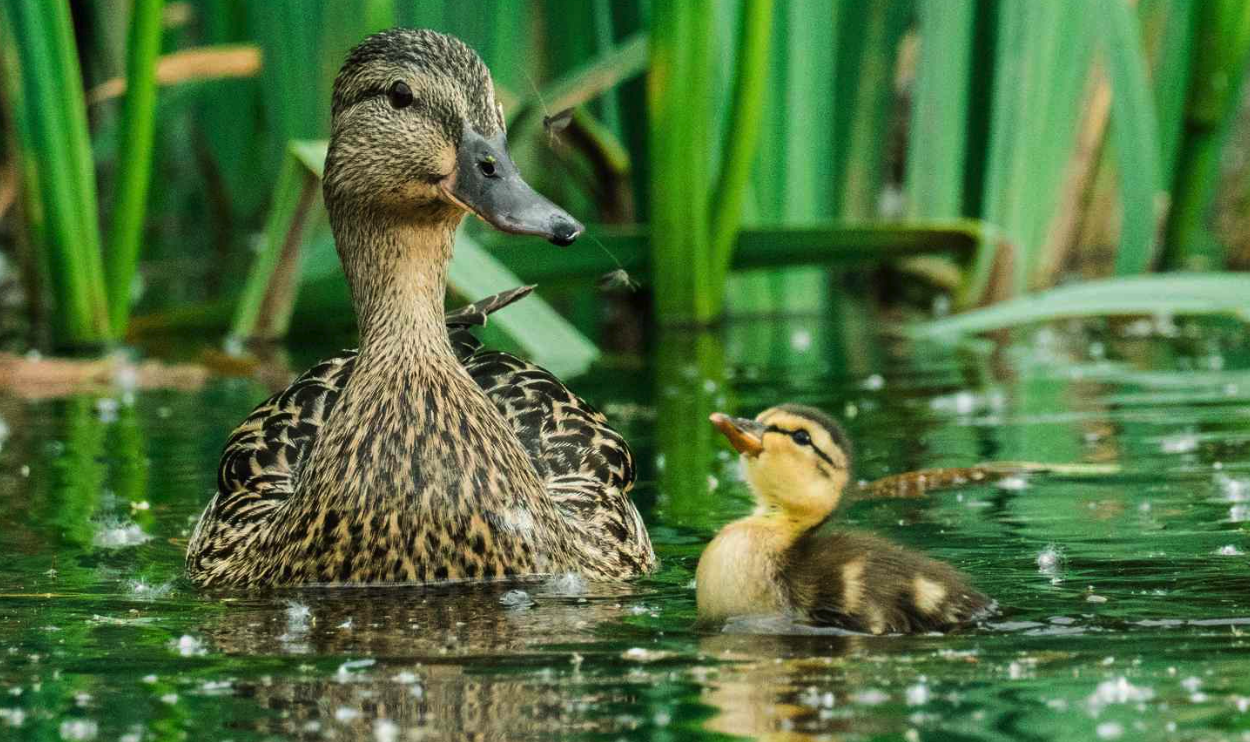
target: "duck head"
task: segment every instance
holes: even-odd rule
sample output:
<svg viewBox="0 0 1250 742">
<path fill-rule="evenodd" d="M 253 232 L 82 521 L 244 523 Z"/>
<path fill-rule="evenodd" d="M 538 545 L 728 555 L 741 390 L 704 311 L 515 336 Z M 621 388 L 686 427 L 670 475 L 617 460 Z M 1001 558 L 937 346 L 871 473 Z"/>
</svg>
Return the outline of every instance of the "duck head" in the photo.
<svg viewBox="0 0 1250 742">
<path fill-rule="evenodd" d="M 425 227 L 453 229 L 469 211 L 503 232 L 542 236 L 557 245 L 570 245 L 584 229 L 578 221 L 533 190 L 521 177 L 507 150 L 504 116 L 496 99 L 490 73 L 476 53 L 456 38 L 432 31 L 394 28 L 370 36 L 350 52 L 333 86 L 332 128 L 324 180 L 325 201 L 334 227 L 355 218 L 386 218 Z"/>
<path fill-rule="evenodd" d="M 709 419 L 740 454 L 745 477 L 762 510 L 783 515 L 789 520 L 804 524 L 818 523 L 836 508 L 850 475 L 851 461 L 851 445 L 844 431 L 832 418 L 817 409 L 801 405 L 787 404 L 765 410 L 753 420 L 714 413 Z"/>
</svg>

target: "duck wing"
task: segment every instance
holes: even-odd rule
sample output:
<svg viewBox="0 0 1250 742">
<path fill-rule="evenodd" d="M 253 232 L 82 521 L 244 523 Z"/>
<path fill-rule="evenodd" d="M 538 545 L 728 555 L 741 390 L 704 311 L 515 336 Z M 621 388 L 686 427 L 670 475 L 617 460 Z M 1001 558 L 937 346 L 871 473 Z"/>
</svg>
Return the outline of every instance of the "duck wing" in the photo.
<svg viewBox="0 0 1250 742">
<path fill-rule="evenodd" d="M 953 567 L 874 536 L 843 532 L 824 532 L 814 529 L 789 548 L 780 571 L 793 605 L 807 618 L 816 623 L 872 633 L 906 633 L 950 629 L 974 619 L 991 606 L 991 601 L 971 586 L 965 576 Z"/>
<path fill-rule="evenodd" d="M 582 573 L 602 579 L 622 579 L 653 571 L 657 561 L 641 516 L 628 496 L 636 477 L 633 455 L 624 439 L 610 425 L 603 414 L 573 393 L 549 371 L 505 352 L 485 349 L 469 331 L 468 320 L 480 316 L 470 311 L 451 333 L 452 344 L 469 374 L 496 406 L 519 439 L 551 497 L 578 535 L 577 542 L 584 548 Z M 485 315 L 528 294 L 532 286 L 499 295 L 499 302 L 481 315 L 484 325 Z"/>
</svg>

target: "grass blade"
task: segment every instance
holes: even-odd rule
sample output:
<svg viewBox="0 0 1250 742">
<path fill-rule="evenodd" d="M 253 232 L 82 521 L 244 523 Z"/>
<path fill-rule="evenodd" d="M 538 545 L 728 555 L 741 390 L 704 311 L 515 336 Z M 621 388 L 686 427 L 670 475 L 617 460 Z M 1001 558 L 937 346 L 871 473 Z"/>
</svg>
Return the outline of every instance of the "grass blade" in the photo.
<svg viewBox="0 0 1250 742">
<path fill-rule="evenodd" d="M 299 287 L 301 246 L 315 207 L 319 207 L 320 162 L 324 162 L 324 147 L 316 143 L 294 142 L 280 171 L 262 244 L 250 271 L 236 310 L 230 333 L 231 340 L 239 342 L 277 340 L 286 334 Z M 316 166 L 311 168 L 307 159 L 311 157 Z"/>
<path fill-rule="evenodd" d="M 1207 223 L 1219 178 L 1222 151 L 1233 121 L 1250 53 L 1250 5 L 1239 0 L 1209 0 L 1197 5 L 1197 35 L 1192 47 L 1190 88 L 1186 105 L 1185 132 L 1180 147 L 1175 177 L 1172 184 L 1173 204 L 1165 240 L 1165 265 L 1190 271 L 1214 269 L 1223 265 L 1223 248 L 1209 231 Z"/>
<path fill-rule="evenodd" d="M 733 98 L 719 177 L 712 191 L 710 222 L 711 280 L 720 286 L 724 286 L 742 217 L 742 210 L 747 190 L 747 179 L 757 151 L 763 115 L 762 105 L 768 73 L 769 52 L 772 34 L 773 0 L 747 0 L 743 9 L 735 74 Z"/>
<path fill-rule="evenodd" d="M 681 3 L 662 3 L 654 5 L 650 48 L 651 68 L 647 80 L 651 159 L 652 252 L 657 315 L 666 323 L 700 323 L 714 320 L 720 311 L 724 287 L 711 281 L 709 213 L 710 155 L 699 143 L 711 142 L 712 101 L 706 90 L 713 77 L 711 48 L 713 4 L 708 0 L 692 0 Z"/>
<path fill-rule="evenodd" d="M 955 218 L 963 214 L 963 181 L 966 164 L 972 48 L 977 0 L 918 0 L 920 44 L 907 156 L 908 214 L 914 218 Z"/>
<path fill-rule="evenodd" d="M 113 209 L 108 243 L 109 251 L 105 267 L 111 331 L 116 338 L 124 335 L 130 310 L 131 288 L 141 246 L 152 166 L 156 96 L 156 63 L 162 40 L 161 18 L 164 0 L 137 0 L 132 9 L 128 42 L 127 83 L 122 115 L 122 139 L 116 202 Z"/>
<path fill-rule="evenodd" d="M 1104 0 L 1104 8 L 1098 14 L 1106 43 L 1106 56 L 1112 92 L 1111 134 L 1118 161 L 1122 214 L 1121 238 L 1115 265 L 1116 275 L 1134 275 L 1147 271 L 1152 263 L 1158 222 L 1156 211 L 1160 191 L 1161 149 L 1157 130 L 1156 109 L 1148 80 L 1145 58 L 1136 17 L 1126 0 Z"/>
<path fill-rule="evenodd" d="M 1058 288 L 943 319 L 915 324 L 906 329 L 908 335 L 919 338 L 948 338 L 1058 319 L 1099 316 L 1229 314 L 1250 322 L 1250 274 L 1177 273 L 1165 275 L 1140 276 L 1093 281 Z"/>
<path fill-rule="evenodd" d="M 6 98 L 12 103 L 26 182 L 27 216 L 36 238 L 45 277 L 53 293 L 56 309 L 52 314 L 58 341 L 73 345 L 97 344 L 111 339 L 101 257 L 96 188 L 77 52 L 67 4 L 61 0 L 33 3 L 22 0 L 5 0 L 0 6 L 0 33 L 4 34 Z"/>
</svg>

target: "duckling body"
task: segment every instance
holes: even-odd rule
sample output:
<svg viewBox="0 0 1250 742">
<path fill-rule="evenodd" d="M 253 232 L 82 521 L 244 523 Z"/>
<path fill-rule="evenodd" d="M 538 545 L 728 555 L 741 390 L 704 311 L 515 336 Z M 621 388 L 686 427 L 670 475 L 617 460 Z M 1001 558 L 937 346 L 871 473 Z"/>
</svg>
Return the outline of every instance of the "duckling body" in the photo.
<svg viewBox="0 0 1250 742">
<path fill-rule="evenodd" d="M 644 525 L 627 494 L 635 478 L 630 449 L 603 417 L 545 370 L 505 353 L 483 349 L 468 330 L 530 290 L 501 293 L 444 318 L 443 305 L 455 228 L 468 210 L 506 231 L 539 234 L 566 245 L 580 232 L 580 224 L 525 186 L 508 157 L 489 74 L 475 54 L 456 39 L 432 32 L 397 29 L 375 35 L 352 51 L 335 85 L 334 119 L 325 175 L 325 199 L 360 326 L 361 348 L 321 363 L 255 410 L 232 435 L 222 456 L 217 493 L 202 515 L 188 547 L 187 574 L 201 586 L 262 586 L 319 583 L 350 584 L 492 578 L 571 571 L 597 579 L 625 579 L 654 569 L 655 559 Z"/>
<path fill-rule="evenodd" d="M 957 569 L 872 535 L 832 530 L 829 523 L 849 476 L 850 446 L 842 430 L 829 418 L 813 408 L 787 405 L 764 411 L 754 422 L 715 414 L 713 421 L 741 454 L 747 480 L 760 505 L 756 512 L 723 528 L 700 558 L 696 580 L 699 618 L 703 622 L 715 622 L 738 616 L 788 614 L 812 623 L 877 634 L 950 629 L 972 619 L 992 605 Z"/>
</svg>

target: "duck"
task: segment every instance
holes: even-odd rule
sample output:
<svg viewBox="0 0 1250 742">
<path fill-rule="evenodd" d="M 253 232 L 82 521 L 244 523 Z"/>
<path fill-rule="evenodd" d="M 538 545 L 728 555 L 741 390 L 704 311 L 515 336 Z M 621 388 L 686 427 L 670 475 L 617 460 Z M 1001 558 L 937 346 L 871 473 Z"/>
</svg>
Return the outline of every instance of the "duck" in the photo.
<svg viewBox="0 0 1250 742">
<path fill-rule="evenodd" d="M 817 408 L 787 403 L 762 411 L 754 420 L 714 412 L 709 419 L 739 454 L 744 478 L 758 506 L 751 515 L 728 524 L 714 537 L 700 557 L 696 572 L 696 600 L 699 623 L 707 626 L 746 616 L 788 616 L 801 622 L 876 635 L 950 630 L 975 620 L 991 609 L 992 600 L 972 587 L 969 579 L 953 567 L 873 535 L 833 529 L 830 522 L 850 478 L 853 448 L 842 426 Z"/>
<path fill-rule="evenodd" d="M 471 330 L 530 292 L 527 286 L 480 300 L 448 315 L 445 311 L 448 266 L 458 225 L 470 213 L 502 232 L 540 236 L 560 247 L 574 243 L 583 225 L 525 183 L 507 150 L 505 122 L 488 68 L 472 49 L 454 37 L 430 30 L 397 28 L 371 35 L 349 52 L 333 85 L 330 136 L 323 180 L 323 197 L 357 320 L 360 346 L 318 364 L 260 405 L 230 434 L 219 464 L 216 491 L 197 522 L 187 547 L 185 574 L 201 589 L 495 580 L 574 572 L 592 580 L 624 580 L 651 572 L 658 564 L 645 526 L 629 495 L 636 477 L 630 446 L 599 412 L 548 371 L 511 354 L 483 347 Z"/>
</svg>

